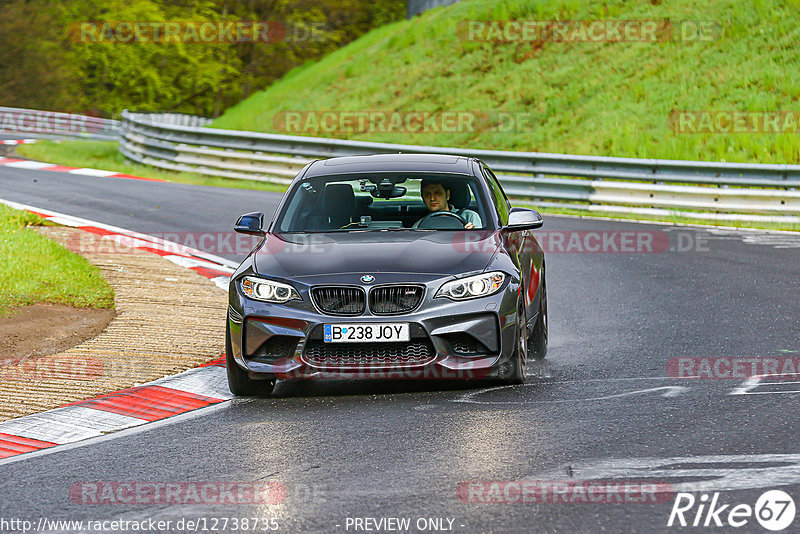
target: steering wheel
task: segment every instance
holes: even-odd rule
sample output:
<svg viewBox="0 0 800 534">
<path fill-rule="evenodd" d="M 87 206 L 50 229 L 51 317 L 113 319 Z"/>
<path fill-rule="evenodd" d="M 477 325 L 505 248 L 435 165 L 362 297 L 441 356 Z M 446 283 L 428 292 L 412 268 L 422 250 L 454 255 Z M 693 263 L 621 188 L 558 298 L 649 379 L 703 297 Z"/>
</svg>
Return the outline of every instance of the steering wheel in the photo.
<svg viewBox="0 0 800 534">
<path fill-rule="evenodd" d="M 417 227 L 425 229 L 431 228 L 442 229 L 463 229 L 467 222 L 466 220 L 456 213 L 449 211 L 436 211 L 429 214 L 422 219 Z"/>
</svg>

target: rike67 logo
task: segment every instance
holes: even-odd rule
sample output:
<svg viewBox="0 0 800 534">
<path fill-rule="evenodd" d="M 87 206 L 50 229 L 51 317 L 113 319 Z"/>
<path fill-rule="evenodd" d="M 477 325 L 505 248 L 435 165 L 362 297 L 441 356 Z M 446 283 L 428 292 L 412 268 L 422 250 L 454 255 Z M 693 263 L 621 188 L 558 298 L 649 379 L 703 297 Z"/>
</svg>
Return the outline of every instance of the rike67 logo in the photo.
<svg viewBox="0 0 800 534">
<path fill-rule="evenodd" d="M 691 493 L 677 493 L 667 526 L 696 527 L 727 527 L 741 528 L 755 519 L 761 527 L 770 531 L 781 531 L 789 527 L 793 523 L 796 513 L 796 507 L 793 498 L 785 492 L 780 490 L 769 490 L 761 495 L 756 501 L 754 506 L 744 503 L 737 504 L 723 503 L 720 498 L 720 493 L 716 491 L 713 495 L 703 494 L 698 497 Z"/>
</svg>

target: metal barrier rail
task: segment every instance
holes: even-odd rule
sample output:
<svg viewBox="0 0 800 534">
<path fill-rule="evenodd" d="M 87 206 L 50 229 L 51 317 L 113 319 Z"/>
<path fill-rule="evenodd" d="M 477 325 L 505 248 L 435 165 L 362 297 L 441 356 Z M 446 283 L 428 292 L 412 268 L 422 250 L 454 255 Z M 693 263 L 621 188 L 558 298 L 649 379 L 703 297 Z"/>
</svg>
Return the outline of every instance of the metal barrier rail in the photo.
<svg viewBox="0 0 800 534">
<path fill-rule="evenodd" d="M 449 5 L 457 2 L 460 0 L 407 0 L 406 18 L 409 19 L 426 11 L 437 7 Z"/>
<path fill-rule="evenodd" d="M 117 140 L 120 135 L 120 121 L 84 115 L 17 108 L 0 107 L 0 135 L 19 135 L 28 138 L 60 139 L 67 138 L 81 138 L 101 140 Z"/>
<path fill-rule="evenodd" d="M 559 206 L 592 211 L 624 211 L 654 215 L 673 214 L 712 219 L 800 222 L 800 165 L 726 163 L 584 156 L 527 152 L 515 152 L 379 143 L 205 128 L 209 120 L 185 115 L 132 113 L 125 110 L 122 115 L 121 153 L 131 160 L 165 169 L 286 184 L 310 160 L 327 157 L 384 153 L 419 153 L 452 154 L 481 158 L 495 171 L 509 196 L 528 199 L 542 205 Z"/>
</svg>

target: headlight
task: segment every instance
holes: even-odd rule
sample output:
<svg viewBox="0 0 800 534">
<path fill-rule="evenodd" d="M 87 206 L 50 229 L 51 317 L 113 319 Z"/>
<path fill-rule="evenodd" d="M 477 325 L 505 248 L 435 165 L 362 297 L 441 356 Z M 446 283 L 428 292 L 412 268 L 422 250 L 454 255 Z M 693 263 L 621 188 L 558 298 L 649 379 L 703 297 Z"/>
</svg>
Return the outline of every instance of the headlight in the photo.
<svg viewBox="0 0 800 534">
<path fill-rule="evenodd" d="M 491 295 L 499 291 L 502 286 L 506 276 L 503 272 L 490 272 L 445 283 L 437 292 L 436 297 L 446 297 L 455 300 L 464 300 Z"/>
<path fill-rule="evenodd" d="M 242 292 L 248 297 L 252 299 L 273 303 L 284 303 L 293 300 L 300 300 L 300 296 L 292 286 L 279 282 L 248 276 L 242 279 L 241 284 Z"/>
</svg>

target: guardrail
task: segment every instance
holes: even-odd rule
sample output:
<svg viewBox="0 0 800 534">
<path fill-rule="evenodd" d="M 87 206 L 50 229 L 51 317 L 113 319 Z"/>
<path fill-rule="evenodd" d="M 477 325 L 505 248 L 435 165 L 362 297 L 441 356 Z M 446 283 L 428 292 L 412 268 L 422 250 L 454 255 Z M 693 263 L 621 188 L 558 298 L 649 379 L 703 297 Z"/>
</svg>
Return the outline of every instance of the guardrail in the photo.
<svg viewBox="0 0 800 534">
<path fill-rule="evenodd" d="M 426 11 L 437 7 L 449 5 L 457 2 L 460 0 L 407 0 L 406 18 L 409 19 Z"/>
<path fill-rule="evenodd" d="M 100 140 L 117 140 L 120 135 L 120 121 L 84 115 L 19 108 L 0 107 L 0 135 L 17 135 L 27 138 L 64 139 L 65 138 L 80 138 Z"/>
<path fill-rule="evenodd" d="M 647 215 L 682 215 L 707 219 L 800 222 L 800 165 L 771 165 L 583 156 L 527 152 L 513 152 L 366 142 L 207 128 L 208 119 L 176 114 L 137 114 L 125 110 L 122 115 L 121 153 L 131 160 L 165 169 L 286 184 L 310 160 L 338 156 L 389 153 L 421 153 L 452 154 L 481 158 L 495 171 L 508 196 L 527 199 L 541 205 L 596 211 L 637 213 Z"/>
</svg>

